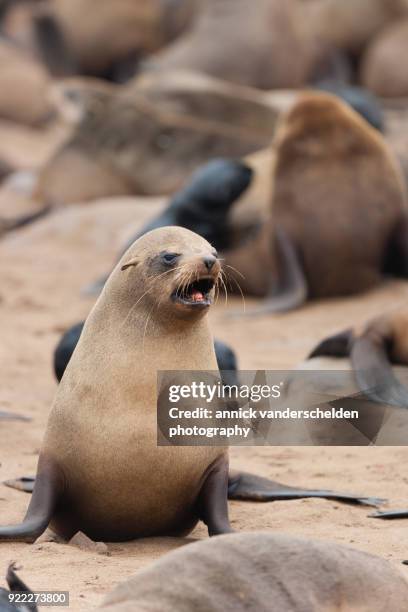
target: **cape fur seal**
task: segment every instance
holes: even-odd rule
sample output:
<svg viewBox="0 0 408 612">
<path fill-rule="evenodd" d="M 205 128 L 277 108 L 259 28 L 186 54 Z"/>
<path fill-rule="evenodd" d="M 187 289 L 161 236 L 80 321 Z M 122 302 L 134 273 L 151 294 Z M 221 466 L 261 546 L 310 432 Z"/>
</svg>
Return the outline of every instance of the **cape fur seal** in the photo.
<svg viewBox="0 0 408 612">
<path fill-rule="evenodd" d="M 264 532 L 222 536 L 184 546 L 166 555 L 117 587 L 105 599 L 100 608 L 108 612 L 174 612 L 242 612 L 252 610 L 259 612 L 315 612 L 319 611 L 342 612 L 383 612 L 387 610 L 394 612 L 405 612 L 408 595 L 408 584 L 404 577 L 388 560 L 341 545 Z"/>
<path fill-rule="evenodd" d="M 275 154 L 271 218 L 254 238 L 234 251 L 223 253 L 226 265 L 231 265 L 240 272 L 239 282 L 244 292 L 269 298 L 269 302 L 261 311 L 285 310 L 298 306 L 308 298 L 319 298 L 340 295 L 348 295 L 369 289 L 379 282 L 385 269 L 406 276 L 408 272 L 406 256 L 407 206 L 405 189 L 399 166 L 382 137 L 351 109 L 334 96 L 317 93 L 305 94 L 282 119 L 274 140 Z"/>
<path fill-rule="evenodd" d="M 149 535 L 188 533 L 200 518 L 206 523 L 210 535 L 230 532 L 227 498 L 266 501 L 307 497 L 324 497 L 352 503 L 379 504 L 377 499 L 324 491 L 297 489 L 247 474 L 228 474 L 228 449 L 224 447 L 157 446 L 156 388 L 158 370 L 217 370 L 215 352 L 206 314 L 212 301 L 220 273 L 220 263 L 214 250 L 207 241 L 185 229 L 172 227 L 158 229 L 146 234 L 133 244 L 116 267 L 87 319 L 77 347 L 59 386 L 40 454 L 33 495 L 24 521 L 19 525 L 0 528 L 0 540 L 33 541 L 49 526 L 66 539 L 79 530 L 95 540 L 126 540 Z"/>
</svg>

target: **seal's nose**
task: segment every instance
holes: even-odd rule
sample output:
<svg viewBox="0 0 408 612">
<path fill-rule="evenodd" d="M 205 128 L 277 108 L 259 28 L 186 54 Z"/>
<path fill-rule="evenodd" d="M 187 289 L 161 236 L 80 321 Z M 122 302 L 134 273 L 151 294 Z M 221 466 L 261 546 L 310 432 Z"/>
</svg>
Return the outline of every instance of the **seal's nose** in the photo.
<svg viewBox="0 0 408 612">
<path fill-rule="evenodd" d="M 211 271 L 216 261 L 217 260 L 215 256 L 207 256 L 203 258 L 204 265 L 205 265 L 208 271 Z"/>
</svg>

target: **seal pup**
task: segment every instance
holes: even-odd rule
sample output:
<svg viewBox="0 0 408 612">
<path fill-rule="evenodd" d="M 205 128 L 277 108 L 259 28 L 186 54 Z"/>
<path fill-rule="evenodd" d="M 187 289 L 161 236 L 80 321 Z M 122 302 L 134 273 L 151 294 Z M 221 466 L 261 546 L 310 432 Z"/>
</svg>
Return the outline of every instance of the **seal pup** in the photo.
<svg viewBox="0 0 408 612">
<path fill-rule="evenodd" d="M 157 446 L 157 373 L 164 370 L 217 371 L 217 366 L 212 337 L 206 315 L 213 299 L 221 268 L 216 252 L 208 242 L 186 229 L 174 227 L 156 229 L 144 235 L 131 246 L 116 267 L 87 319 L 79 341 L 58 388 L 41 449 L 33 495 L 24 521 L 19 525 L 0 528 L 0 540 L 34 541 L 49 525 L 57 534 L 68 539 L 79 530 L 95 540 L 123 541 L 145 536 L 189 533 L 200 518 L 206 523 L 210 535 L 230 532 L 227 498 L 266 501 L 307 497 L 325 497 L 351 503 L 378 504 L 378 499 L 337 493 L 293 488 L 245 473 L 228 474 L 228 449 L 224 447 Z"/>
<path fill-rule="evenodd" d="M 171 612 L 175 610 L 182 612 L 242 612 L 252 610 L 259 612 L 313 612 L 326 610 L 332 612 L 383 612 L 388 609 L 394 612 L 405 612 L 408 595 L 408 584 L 401 572 L 385 559 L 342 545 L 265 532 L 256 532 L 222 536 L 184 546 L 163 556 L 158 560 L 115 588 L 104 600 L 100 609 L 109 612 Z"/>
</svg>

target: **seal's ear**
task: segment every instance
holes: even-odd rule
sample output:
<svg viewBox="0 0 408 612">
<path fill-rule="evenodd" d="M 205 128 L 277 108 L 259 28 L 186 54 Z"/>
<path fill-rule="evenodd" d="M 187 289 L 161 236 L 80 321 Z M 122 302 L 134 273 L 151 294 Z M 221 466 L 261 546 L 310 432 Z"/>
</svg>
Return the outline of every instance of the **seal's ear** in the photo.
<svg viewBox="0 0 408 612">
<path fill-rule="evenodd" d="M 129 261 L 121 266 L 121 270 L 123 271 L 129 268 L 129 267 L 136 266 L 139 264 L 139 260 L 135 258 L 135 259 Z"/>
</svg>

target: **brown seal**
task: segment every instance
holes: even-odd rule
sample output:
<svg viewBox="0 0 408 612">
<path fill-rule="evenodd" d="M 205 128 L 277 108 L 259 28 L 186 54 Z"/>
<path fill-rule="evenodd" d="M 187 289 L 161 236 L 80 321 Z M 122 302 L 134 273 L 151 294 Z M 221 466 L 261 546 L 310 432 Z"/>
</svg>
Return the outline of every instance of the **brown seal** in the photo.
<svg viewBox="0 0 408 612">
<path fill-rule="evenodd" d="M 338 47 L 354 52 L 358 52 L 385 26 L 408 12 L 408 2 L 404 0 L 343 0 L 339 2 L 335 0 L 314 0 L 310 2 L 305 2 L 305 9 L 317 33 L 324 39 Z"/>
<path fill-rule="evenodd" d="M 325 497 L 351 503 L 377 504 L 379 500 L 327 491 L 296 489 L 247 474 L 228 474 L 228 449 L 221 446 L 157 446 L 157 373 L 164 370 L 217 370 L 213 340 L 206 315 L 220 274 L 220 262 L 209 243 L 186 229 L 174 227 L 156 229 L 143 236 L 130 247 L 113 272 L 86 322 L 78 344 L 61 381 L 51 413 L 39 459 L 37 475 L 31 500 L 25 519 L 20 525 L 0 528 L 0 539 L 33 541 L 50 525 L 59 534 L 69 539 L 78 530 L 97 540 L 126 540 L 144 536 L 188 533 L 199 519 L 205 522 L 211 535 L 230 532 L 227 498 L 266 501 L 307 497 Z"/>
<path fill-rule="evenodd" d="M 349 295 L 369 289 L 379 282 L 385 269 L 406 276 L 408 272 L 407 232 L 408 228 L 406 194 L 399 166 L 382 137 L 351 109 L 334 96 L 320 93 L 304 94 L 282 119 L 277 129 L 272 164 L 272 187 L 271 218 L 264 222 L 259 232 L 235 249 L 224 253 L 225 265 L 238 269 L 237 280 L 246 294 L 271 298 L 264 311 L 286 310 L 298 306 L 308 298 L 319 298 L 340 295 Z"/>
<path fill-rule="evenodd" d="M 405 19 L 396 21 L 385 28 L 374 38 L 368 46 L 363 56 L 361 64 L 361 80 L 364 86 L 368 88 L 378 95 L 387 98 L 408 96 L 408 77 L 400 58 L 406 57 L 408 50 L 408 18 Z"/>
<path fill-rule="evenodd" d="M 43 3 L 34 8 L 34 26 L 39 48 L 45 62 L 55 76 L 66 76 L 74 74 L 83 74 L 109 78 L 116 81 L 121 81 L 133 75 L 141 58 L 159 49 L 173 40 L 188 26 L 195 12 L 195 0 L 137 0 L 117 0 L 113 3 L 109 0 L 55 0 L 50 3 Z"/>
<path fill-rule="evenodd" d="M 300 11 L 299 3 L 292 0 L 254 0 L 252 4 L 253 10 L 249 11 L 246 0 L 209 0 L 201 4 L 201 9 L 189 30 L 174 42 L 147 60 L 142 67 L 146 70 L 163 71 L 186 69 L 205 73 L 231 82 L 263 89 L 298 88 L 310 81 L 321 60 L 322 50 L 309 26 L 308 20 Z"/>
<path fill-rule="evenodd" d="M 408 584 L 402 574 L 388 560 L 342 545 L 262 532 L 223 536 L 185 546 L 164 556 L 117 587 L 105 599 L 101 608 L 107 612 L 171 612 L 175 610 L 182 612 L 203 611 L 207 612 L 246 611 L 269 612 L 273 609 L 282 612 L 314 612 L 318 610 L 334 612 L 382 612 L 386 610 L 405 612 L 408 595 Z"/>
</svg>

